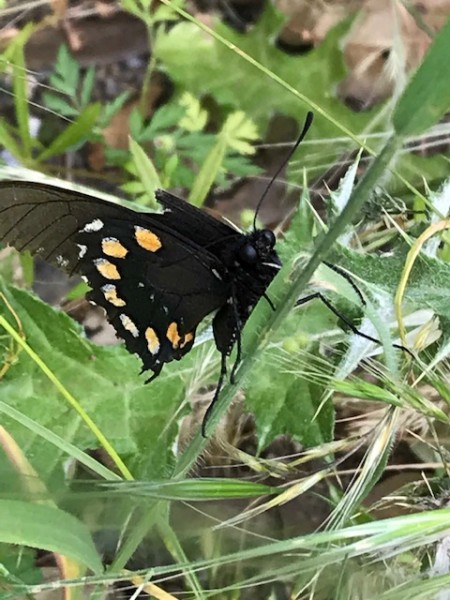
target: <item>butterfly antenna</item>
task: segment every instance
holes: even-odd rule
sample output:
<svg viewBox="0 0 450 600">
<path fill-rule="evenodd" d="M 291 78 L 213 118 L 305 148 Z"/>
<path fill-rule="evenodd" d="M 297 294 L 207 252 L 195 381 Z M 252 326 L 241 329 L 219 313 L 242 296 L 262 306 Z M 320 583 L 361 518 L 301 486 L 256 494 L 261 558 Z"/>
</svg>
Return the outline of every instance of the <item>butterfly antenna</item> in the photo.
<svg viewBox="0 0 450 600">
<path fill-rule="evenodd" d="M 259 210 L 270 189 L 275 181 L 279 176 L 282 170 L 289 161 L 306 135 L 313 121 L 314 116 L 312 112 L 308 110 L 302 130 L 299 137 L 296 142 L 292 148 L 289 152 L 285 159 L 278 168 L 270 180 L 259 201 L 256 208 L 253 223 L 253 229 L 256 230 L 256 221 Z"/>
</svg>

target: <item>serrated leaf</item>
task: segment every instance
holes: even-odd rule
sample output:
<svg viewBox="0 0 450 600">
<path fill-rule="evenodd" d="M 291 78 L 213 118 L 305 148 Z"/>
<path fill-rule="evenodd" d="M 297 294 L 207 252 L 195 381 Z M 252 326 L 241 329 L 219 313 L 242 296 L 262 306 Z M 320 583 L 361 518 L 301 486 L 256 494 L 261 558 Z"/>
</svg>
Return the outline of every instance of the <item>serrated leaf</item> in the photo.
<svg viewBox="0 0 450 600">
<path fill-rule="evenodd" d="M 96 123 L 101 109 L 101 105 L 97 103 L 88 106 L 81 112 L 74 122 L 67 126 L 60 135 L 56 137 L 54 141 L 37 158 L 38 161 L 43 161 L 51 157 L 62 153 L 66 151 L 70 148 L 89 138 Z"/>
<path fill-rule="evenodd" d="M 68 117 L 75 117 L 79 114 L 78 110 L 68 103 L 64 96 L 58 96 L 54 94 L 50 93 L 44 93 L 43 96 L 43 102 L 46 107 L 52 111 L 60 115 Z"/>
<path fill-rule="evenodd" d="M 102 127 L 106 127 L 109 123 L 113 117 L 123 106 L 130 96 L 129 92 L 125 91 L 118 96 L 111 102 L 106 103 L 103 107 L 103 112 L 100 119 L 99 126 Z"/>
<path fill-rule="evenodd" d="M 71 54 L 66 44 L 63 44 L 58 51 L 55 67 L 55 75 L 51 76 L 50 79 L 51 84 L 57 89 L 69 96 L 75 96 L 79 84 L 80 70 L 79 64 Z"/>
<path fill-rule="evenodd" d="M 28 503 L 16 500 L 0 500 L 0 542 L 27 546 L 45 550 L 67 556 L 89 567 L 94 573 L 99 574 L 103 571 L 102 563 L 87 529 L 83 523 L 68 513 L 56 508 L 40 504 Z"/>
<path fill-rule="evenodd" d="M 444 318 L 447 323 L 450 319 L 450 306 L 448 300 L 448 291 L 450 287 L 450 266 L 442 261 L 422 254 L 414 265 L 412 273 L 405 291 L 405 300 L 417 308 L 430 308 L 438 315 Z M 361 254 L 348 249 L 331 259 L 336 263 L 354 273 L 368 284 L 390 293 L 393 298 L 397 289 L 404 266 L 405 256 L 407 249 L 403 247 L 402 251 L 398 248 L 395 254 L 377 256 Z"/>
<path fill-rule="evenodd" d="M 180 106 L 185 109 L 185 113 L 179 122 L 179 126 L 184 129 L 191 132 L 203 130 L 207 122 L 208 116 L 207 110 L 203 109 L 199 101 L 192 94 L 185 92 L 181 97 L 179 101 Z"/>
<path fill-rule="evenodd" d="M 151 140 L 164 131 L 176 126 L 179 123 L 186 111 L 185 107 L 176 104 L 168 103 L 157 110 L 152 117 L 149 124 L 145 128 L 139 135 L 140 135 L 139 139 Z"/>
<path fill-rule="evenodd" d="M 236 111 L 229 115 L 222 129 L 221 133 L 226 137 L 227 145 L 242 154 L 255 154 L 255 148 L 247 141 L 254 141 L 258 139 L 258 132 L 255 123 L 241 111 Z"/>
<path fill-rule="evenodd" d="M 265 127 L 276 106 L 278 112 L 298 119 L 302 106 L 297 98 L 245 61 L 240 54 L 231 51 L 221 43 L 204 34 L 198 27 L 182 21 L 167 32 L 158 36 L 154 50 L 156 56 L 164 65 L 172 79 L 183 89 L 189 91 L 195 98 L 210 94 L 219 105 L 241 110 L 260 127 Z M 312 101 L 316 102 L 344 125 L 361 132 L 373 117 L 374 111 L 356 114 L 345 106 L 335 95 L 328 93 L 347 74 L 339 46 L 341 38 L 348 28 L 349 22 L 341 24 L 331 32 L 321 45 L 304 56 L 290 56 L 276 48 L 274 44 L 268 48 L 268 40 L 275 40 L 284 18 L 268 4 L 266 11 L 251 30 L 243 35 L 222 24 L 216 24 L 215 30 L 242 51 L 249 55 L 295 88 L 299 88 L 299 74 L 301 74 L 301 88 Z M 311 144 L 314 138 L 322 139 L 340 134 L 337 129 L 318 115 L 308 135 L 309 146 L 299 151 L 306 166 L 323 165 L 323 146 Z M 225 85 L 223 65 L 227 65 Z M 343 149 L 336 146 L 336 155 Z M 331 154 L 326 160 L 332 161 Z"/>
<path fill-rule="evenodd" d="M 334 411 L 330 400 L 321 406 L 323 389 L 301 377 L 289 371 L 288 367 L 283 368 L 277 358 L 279 350 L 268 350 L 263 354 L 262 363 L 258 365 L 258 378 L 249 382 L 246 392 L 246 404 L 254 415 L 258 433 L 259 449 L 263 448 L 278 435 L 285 434 L 291 435 L 305 446 L 314 446 L 331 440 L 334 422 Z"/>
</svg>

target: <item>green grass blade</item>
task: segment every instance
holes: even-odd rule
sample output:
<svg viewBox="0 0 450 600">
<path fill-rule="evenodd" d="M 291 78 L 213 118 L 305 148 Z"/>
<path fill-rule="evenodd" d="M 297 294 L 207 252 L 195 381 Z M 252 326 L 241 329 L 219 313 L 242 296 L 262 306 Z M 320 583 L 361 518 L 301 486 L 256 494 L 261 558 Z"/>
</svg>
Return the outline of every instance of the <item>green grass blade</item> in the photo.
<svg viewBox="0 0 450 600">
<path fill-rule="evenodd" d="M 224 135 L 219 134 L 217 141 L 214 146 L 208 154 L 195 180 L 189 195 L 189 201 L 196 206 L 202 206 L 207 195 L 211 188 L 223 162 L 227 145 L 226 140 Z"/>
<path fill-rule="evenodd" d="M 32 159 L 32 140 L 30 130 L 30 121 L 29 106 L 27 94 L 27 78 L 24 74 L 26 73 L 26 69 L 23 44 L 17 44 L 12 60 L 13 78 L 13 91 L 15 111 L 17 122 L 22 143 L 22 157 L 28 159 Z M 24 42 L 28 36 L 27 32 L 31 30 L 26 28 L 20 35 Z"/>
<path fill-rule="evenodd" d="M 155 167 L 147 154 L 139 144 L 132 138 L 130 138 L 130 152 L 133 159 L 133 163 L 136 169 L 138 178 L 142 184 L 149 199 L 149 206 L 157 207 L 154 195 L 155 190 L 161 187 L 160 179 Z"/>
<path fill-rule="evenodd" d="M 80 114 L 77 119 L 66 128 L 37 158 L 37 162 L 42 162 L 55 155 L 61 154 L 70 148 L 83 141 L 90 136 L 99 116 L 102 107 L 100 103 L 96 103 L 88 106 Z"/>
<path fill-rule="evenodd" d="M 100 477 L 109 480 L 122 480 L 118 475 L 78 448 L 66 440 L 62 438 L 42 425 L 28 417 L 2 401 L 0 401 L 0 413 L 4 413 L 34 433 L 38 435 L 61 450 Z"/>
</svg>

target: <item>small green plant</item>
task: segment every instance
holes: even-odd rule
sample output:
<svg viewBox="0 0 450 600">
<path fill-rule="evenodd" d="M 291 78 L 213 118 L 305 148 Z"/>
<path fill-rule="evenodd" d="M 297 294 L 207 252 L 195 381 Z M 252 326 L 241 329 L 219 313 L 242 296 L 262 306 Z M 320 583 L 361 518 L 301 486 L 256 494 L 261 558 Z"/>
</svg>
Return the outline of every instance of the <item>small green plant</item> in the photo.
<svg viewBox="0 0 450 600">
<path fill-rule="evenodd" d="M 86 110 L 93 102 L 92 97 L 95 79 L 95 67 L 90 66 L 83 75 L 80 65 L 70 52 L 66 45 L 62 45 L 58 52 L 54 73 L 48 78 L 52 89 L 43 94 L 43 103 L 46 108 L 63 117 L 76 120 L 82 112 Z M 123 92 L 112 102 L 108 102 L 103 105 L 96 125 L 98 129 L 106 126 L 128 98 L 128 92 Z"/>
<path fill-rule="evenodd" d="M 28 167 L 37 168 L 47 160 L 70 150 L 76 149 L 85 142 L 98 139 L 101 130 L 121 107 L 127 98 L 127 94 L 121 94 L 114 102 L 103 105 L 91 99 L 95 73 L 92 67 L 82 77 L 80 65 L 70 54 L 66 46 L 62 46 L 59 50 L 54 73 L 49 79 L 54 90 L 43 95 L 44 106 L 52 113 L 64 118 L 65 126 L 46 141 L 37 133 L 32 132 L 30 117 L 31 113 L 28 95 L 24 47 L 34 29 L 28 25 L 12 42 L 3 55 L 4 68 L 8 67 L 12 70 L 15 119 L 15 125 L 0 117 L 0 138 L 4 147 L 17 160 Z"/>
<path fill-rule="evenodd" d="M 218 133 L 214 134 L 205 131 L 208 121 L 208 113 L 190 93 L 184 93 L 177 103 L 168 104 L 157 110 L 150 121 L 146 122 L 136 108 L 130 116 L 130 132 L 134 143 L 131 147 L 131 161 L 126 151 L 107 151 L 107 156 L 116 163 L 125 164 L 125 169 L 132 175 L 133 179 L 121 187 L 127 192 L 140 196 L 144 200 L 148 191 L 154 189 L 149 183 L 144 171 L 140 171 L 138 167 L 139 158 L 136 154 L 136 144 L 149 149 L 149 153 L 139 153 L 140 158 L 145 154 L 152 153 L 154 168 L 148 162 L 146 172 L 154 171 L 159 173 L 159 185 L 165 188 L 183 187 L 191 190 L 189 197 L 191 202 L 200 206 L 213 184 L 225 187 L 230 177 L 238 177 L 255 175 L 261 171 L 248 159 L 256 152 L 252 143 L 259 137 L 255 124 L 241 111 L 235 111 L 228 116 Z"/>
</svg>

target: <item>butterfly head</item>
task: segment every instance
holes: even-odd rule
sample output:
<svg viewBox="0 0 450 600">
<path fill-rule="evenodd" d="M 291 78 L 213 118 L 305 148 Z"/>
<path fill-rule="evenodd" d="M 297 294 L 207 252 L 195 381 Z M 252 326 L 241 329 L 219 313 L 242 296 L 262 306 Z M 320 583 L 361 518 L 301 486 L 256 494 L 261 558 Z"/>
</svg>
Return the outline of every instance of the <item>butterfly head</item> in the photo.
<svg viewBox="0 0 450 600">
<path fill-rule="evenodd" d="M 281 267 L 281 262 L 275 250 L 276 238 L 274 233 L 268 229 L 256 230 L 247 236 L 244 244 L 239 249 L 239 263 L 245 267 L 254 268 L 271 267 L 275 272 Z"/>
</svg>

